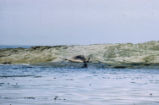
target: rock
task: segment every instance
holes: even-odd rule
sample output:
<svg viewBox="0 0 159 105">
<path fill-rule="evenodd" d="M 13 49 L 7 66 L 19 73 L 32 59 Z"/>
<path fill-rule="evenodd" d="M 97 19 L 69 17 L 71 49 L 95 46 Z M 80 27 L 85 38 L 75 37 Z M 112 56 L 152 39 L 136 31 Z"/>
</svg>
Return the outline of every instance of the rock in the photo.
<svg viewBox="0 0 159 105">
<path fill-rule="evenodd" d="M 4 62 L 1 64 L 11 64 L 11 62 Z"/>
<path fill-rule="evenodd" d="M 36 46 L 29 48 L 14 48 L 0 49 L 0 64 L 23 64 L 40 65 L 44 66 L 63 67 L 91 67 L 89 66 L 97 67 L 101 67 L 106 68 L 104 67 L 121 68 L 144 68 L 142 67 L 151 68 L 159 68 L 159 41 L 152 41 L 143 43 L 135 44 L 128 43 L 124 44 L 106 44 L 96 45 L 78 46 L 67 46 L 63 45 L 59 46 Z"/>
</svg>

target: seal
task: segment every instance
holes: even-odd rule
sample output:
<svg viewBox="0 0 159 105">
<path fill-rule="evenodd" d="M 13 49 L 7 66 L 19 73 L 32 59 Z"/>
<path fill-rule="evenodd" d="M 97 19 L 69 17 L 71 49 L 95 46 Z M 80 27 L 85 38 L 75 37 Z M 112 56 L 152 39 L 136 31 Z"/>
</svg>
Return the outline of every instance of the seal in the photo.
<svg viewBox="0 0 159 105">
<path fill-rule="evenodd" d="M 68 61 L 73 62 L 79 63 L 83 63 L 82 69 L 83 68 L 87 68 L 88 66 L 87 62 L 88 63 L 90 59 L 91 58 L 86 59 L 86 57 L 82 55 L 79 55 L 75 56 L 73 58 L 69 59 L 67 59 Z"/>
</svg>

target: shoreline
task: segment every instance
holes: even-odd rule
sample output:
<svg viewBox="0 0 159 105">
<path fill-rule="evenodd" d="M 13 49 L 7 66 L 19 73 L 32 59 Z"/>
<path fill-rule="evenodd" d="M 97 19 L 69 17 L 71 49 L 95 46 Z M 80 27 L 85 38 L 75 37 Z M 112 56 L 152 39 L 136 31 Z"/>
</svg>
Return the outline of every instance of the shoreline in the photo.
<svg viewBox="0 0 159 105">
<path fill-rule="evenodd" d="M 55 46 L 35 46 L 28 48 L 6 48 L 0 49 L 0 64 L 20 64 L 39 65 L 43 66 L 62 67 L 72 67 L 85 68 L 89 67 L 106 68 L 159 68 L 159 41 L 152 41 L 148 42 L 135 44 L 128 43 L 124 44 L 102 44 L 84 45 L 80 46 L 80 45 L 65 46 L 67 45 Z"/>
</svg>

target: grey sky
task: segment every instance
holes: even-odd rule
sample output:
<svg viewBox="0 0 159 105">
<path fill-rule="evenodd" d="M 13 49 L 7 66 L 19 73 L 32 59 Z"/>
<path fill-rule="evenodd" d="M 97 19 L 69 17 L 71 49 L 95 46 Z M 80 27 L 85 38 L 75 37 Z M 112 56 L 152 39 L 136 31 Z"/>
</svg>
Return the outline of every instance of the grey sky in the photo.
<svg viewBox="0 0 159 105">
<path fill-rule="evenodd" d="M 152 40 L 159 40 L 159 0 L 0 0 L 0 44 L 15 45 L 44 45 L 67 44 L 85 44 L 108 43 L 131 42 L 135 43 L 138 42 L 142 42 Z"/>
</svg>

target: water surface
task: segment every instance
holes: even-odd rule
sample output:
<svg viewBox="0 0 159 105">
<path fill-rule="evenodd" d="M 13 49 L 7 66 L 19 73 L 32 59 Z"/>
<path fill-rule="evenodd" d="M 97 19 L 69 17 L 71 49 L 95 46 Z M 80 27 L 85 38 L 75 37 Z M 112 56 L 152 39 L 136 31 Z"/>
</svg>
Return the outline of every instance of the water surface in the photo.
<svg viewBox="0 0 159 105">
<path fill-rule="evenodd" d="M 93 68 L 83 69 L 56 68 L 48 67 L 43 67 L 24 65 L 0 65 L 0 105 L 59 105 L 159 105 L 159 70 L 155 69 L 97 69 Z"/>
<path fill-rule="evenodd" d="M 22 45 L 0 45 L 0 49 L 9 48 L 30 48 L 32 46 Z"/>
</svg>

